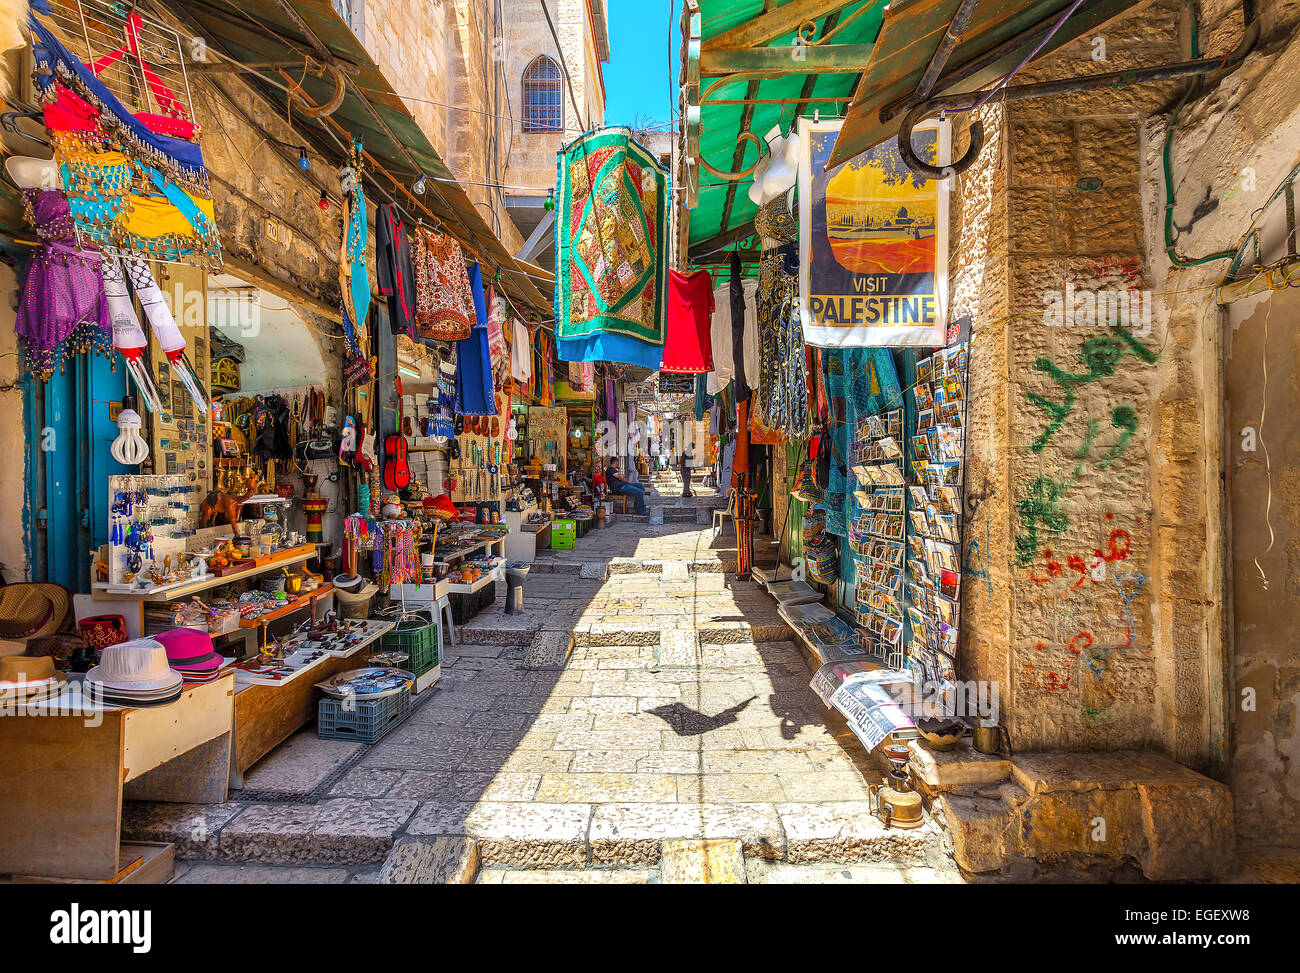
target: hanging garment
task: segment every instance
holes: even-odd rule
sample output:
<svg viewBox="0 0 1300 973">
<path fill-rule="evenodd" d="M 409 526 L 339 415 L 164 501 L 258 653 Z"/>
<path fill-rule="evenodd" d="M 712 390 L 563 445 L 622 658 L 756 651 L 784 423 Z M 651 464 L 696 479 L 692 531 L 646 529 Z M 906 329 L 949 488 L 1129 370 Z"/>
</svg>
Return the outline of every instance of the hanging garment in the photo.
<svg viewBox="0 0 1300 973">
<path fill-rule="evenodd" d="M 674 270 L 669 272 L 667 335 L 660 372 L 694 374 L 708 372 L 713 366 L 710 332 L 710 319 L 714 306 L 712 280 L 708 271 L 701 270 L 687 275 Z"/>
<path fill-rule="evenodd" d="M 740 341 L 736 343 L 734 337 L 736 329 L 733 324 L 733 354 L 737 348 L 742 356 L 744 370 L 749 383 L 748 391 L 753 391 L 753 385 L 760 373 L 760 343 L 756 303 L 759 281 L 755 279 L 746 279 L 741 283 L 741 297 L 743 312 L 740 328 Z"/>
<path fill-rule="evenodd" d="M 416 296 L 416 327 L 421 338 L 430 341 L 458 341 L 469 338 L 475 313 L 475 306 L 463 253 L 459 243 L 448 234 L 439 234 L 418 225 L 412 235 L 412 258 L 415 276 Z"/>
<path fill-rule="evenodd" d="M 653 155 L 639 145 L 627 128 L 607 128 L 583 135 L 561 150 L 557 163 L 556 250 L 556 337 L 558 354 L 565 361 L 616 361 L 658 370 L 667 331 L 668 205 L 667 175 Z"/>
<path fill-rule="evenodd" d="M 706 392 L 715 395 L 731 381 L 735 373 L 735 357 L 732 337 L 730 284 L 717 287 L 713 295 L 713 309 L 710 320 L 710 339 L 713 355 L 713 370 L 707 375 Z"/>
<path fill-rule="evenodd" d="M 489 353 L 494 380 L 506 374 L 508 367 L 508 352 L 502 326 L 503 314 L 503 298 L 497 294 L 493 286 L 489 284 L 486 298 Z"/>
<path fill-rule="evenodd" d="M 404 334 L 413 339 L 418 338 L 415 323 L 415 276 L 407 228 L 391 204 L 384 204 L 379 207 L 376 224 L 376 256 L 379 293 L 388 298 L 391 331 L 395 334 Z"/>
<path fill-rule="evenodd" d="M 469 336 L 457 343 L 457 412 L 462 415 L 489 416 L 497 414 L 492 381 L 485 300 L 480 270 L 477 263 L 468 267 L 467 276 L 476 317 L 476 321 Z"/>
<path fill-rule="evenodd" d="M 511 376 L 526 389 L 532 377 L 532 346 L 528 329 L 522 320 L 515 318 L 512 322 L 512 338 L 510 351 L 511 367 Z"/>
<path fill-rule="evenodd" d="M 761 208 L 755 218 L 755 230 L 763 240 L 756 305 L 759 340 L 759 379 L 755 389 L 754 416 L 759 426 L 796 440 L 805 436 L 808 419 L 808 395 L 804 369 L 804 349 L 794 277 L 787 272 L 782 247 L 798 238 L 798 222 L 789 212 L 787 197 L 783 194 Z"/>
<path fill-rule="evenodd" d="M 92 349 L 109 357 L 112 351 L 112 327 L 101 274 L 99 251 L 77 249 L 75 232 L 66 197 L 60 190 L 22 189 L 22 198 L 26 216 L 42 242 L 32 255 L 22 289 L 14 332 L 21 339 L 27 367 L 45 381 L 76 352 Z"/>
</svg>

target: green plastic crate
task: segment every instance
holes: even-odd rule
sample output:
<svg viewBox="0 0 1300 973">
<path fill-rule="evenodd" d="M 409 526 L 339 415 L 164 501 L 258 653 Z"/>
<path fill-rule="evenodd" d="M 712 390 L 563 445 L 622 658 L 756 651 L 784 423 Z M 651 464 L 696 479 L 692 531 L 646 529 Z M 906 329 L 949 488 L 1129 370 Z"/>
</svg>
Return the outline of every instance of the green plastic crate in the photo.
<svg viewBox="0 0 1300 973">
<path fill-rule="evenodd" d="M 555 549 L 574 549 L 576 540 L 576 525 L 573 520 L 563 519 L 557 519 L 552 522 L 551 535 L 551 547 Z"/>
<path fill-rule="evenodd" d="M 404 652 L 408 654 L 408 660 L 399 667 L 417 676 L 422 675 L 439 664 L 439 650 L 438 625 L 424 616 L 402 620 L 396 627 L 380 638 L 383 650 Z"/>
</svg>

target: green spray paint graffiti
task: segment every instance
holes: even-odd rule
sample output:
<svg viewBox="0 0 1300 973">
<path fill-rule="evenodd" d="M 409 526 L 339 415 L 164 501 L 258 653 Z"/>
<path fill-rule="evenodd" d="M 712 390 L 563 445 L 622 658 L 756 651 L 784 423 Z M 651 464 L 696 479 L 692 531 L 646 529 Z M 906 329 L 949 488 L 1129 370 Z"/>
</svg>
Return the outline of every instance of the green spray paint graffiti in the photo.
<svg viewBox="0 0 1300 973">
<path fill-rule="evenodd" d="M 1044 356 L 1035 360 L 1034 369 L 1050 376 L 1060 391 L 1059 400 L 1033 392 L 1026 392 L 1026 401 L 1046 413 L 1047 425 L 1028 447 L 1032 452 L 1041 453 L 1074 412 L 1077 399 L 1076 390 L 1080 387 L 1114 375 L 1120 363 L 1130 354 L 1146 364 L 1154 364 L 1159 356 L 1123 328 L 1115 328 L 1112 333 L 1084 339 L 1078 354 L 1085 370 L 1078 372 L 1066 371 Z M 1101 427 L 1099 420 L 1089 419 L 1084 428 L 1080 445 L 1073 455 L 1078 461 L 1069 480 L 1040 476 L 1031 485 L 1027 493 L 1016 502 L 1022 530 L 1014 539 L 1017 562 L 1021 567 L 1030 564 L 1039 548 L 1040 529 L 1060 533 L 1069 527 L 1069 520 L 1060 505 L 1091 455 Z M 1097 462 L 1098 469 L 1106 469 L 1126 450 L 1138 429 L 1139 419 L 1135 409 L 1127 405 L 1114 407 L 1110 416 L 1110 425 L 1120 433 L 1115 442 Z"/>
</svg>

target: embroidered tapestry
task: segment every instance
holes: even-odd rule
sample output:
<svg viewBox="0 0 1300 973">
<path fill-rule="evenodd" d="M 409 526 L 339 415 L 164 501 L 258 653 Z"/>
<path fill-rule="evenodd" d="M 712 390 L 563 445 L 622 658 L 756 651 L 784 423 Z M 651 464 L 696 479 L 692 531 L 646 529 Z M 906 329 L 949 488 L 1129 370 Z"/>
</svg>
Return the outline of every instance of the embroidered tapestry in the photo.
<svg viewBox="0 0 1300 973">
<path fill-rule="evenodd" d="M 666 174 L 652 154 L 635 141 L 627 128 L 608 128 L 584 135 L 560 150 L 557 167 L 556 252 L 556 338 L 561 359 L 567 361 L 610 360 L 658 367 L 666 332 L 667 236 L 669 197 Z"/>
</svg>

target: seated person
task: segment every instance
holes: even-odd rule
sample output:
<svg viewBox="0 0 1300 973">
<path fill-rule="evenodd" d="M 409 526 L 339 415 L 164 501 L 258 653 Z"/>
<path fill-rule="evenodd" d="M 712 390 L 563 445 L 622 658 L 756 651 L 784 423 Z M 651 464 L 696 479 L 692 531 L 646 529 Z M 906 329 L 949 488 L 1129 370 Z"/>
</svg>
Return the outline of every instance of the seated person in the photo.
<svg viewBox="0 0 1300 973">
<path fill-rule="evenodd" d="M 645 489 L 642 484 L 630 482 L 619 475 L 617 464 L 611 459 L 606 468 L 604 474 L 610 492 L 632 497 L 636 502 L 638 514 L 643 515 L 649 514 L 645 497 Z"/>
</svg>

